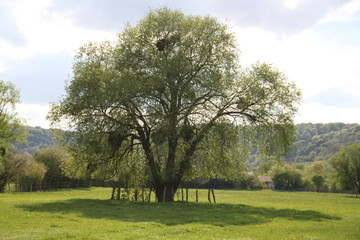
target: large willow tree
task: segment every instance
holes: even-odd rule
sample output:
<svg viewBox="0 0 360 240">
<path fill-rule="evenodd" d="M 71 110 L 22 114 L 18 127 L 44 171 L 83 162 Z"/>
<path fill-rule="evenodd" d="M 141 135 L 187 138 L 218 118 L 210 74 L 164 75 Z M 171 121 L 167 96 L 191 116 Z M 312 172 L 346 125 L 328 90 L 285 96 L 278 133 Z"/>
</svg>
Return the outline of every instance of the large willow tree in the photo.
<svg viewBox="0 0 360 240">
<path fill-rule="evenodd" d="M 158 201 L 173 201 L 175 192 L 184 178 L 200 160 L 199 147 L 207 137 L 218 124 L 235 124 L 240 127 L 251 125 L 257 139 L 269 150 L 284 153 L 291 142 L 294 130 L 292 119 L 301 94 L 293 83 L 288 82 L 285 76 L 269 65 L 257 63 L 246 69 L 241 69 L 239 63 L 239 53 L 234 34 L 230 32 L 227 26 L 210 17 L 190 16 L 165 8 L 150 11 L 136 26 L 128 26 L 119 35 L 116 43 L 105 42 L 100 44 L 90 43 L 80 48 L 74 62 L 73 78 L 68 84 L 64 98 L 57 104 L 53 105 L 49 116 L 54 124 L 61 123 L 74 132 L 83 142 L 83 136 L 96 133 L 108 141 L 108 152 L 112 152 L 111 156 L 123 156 L 140 147 L 149 170 Z"/>
</svg>

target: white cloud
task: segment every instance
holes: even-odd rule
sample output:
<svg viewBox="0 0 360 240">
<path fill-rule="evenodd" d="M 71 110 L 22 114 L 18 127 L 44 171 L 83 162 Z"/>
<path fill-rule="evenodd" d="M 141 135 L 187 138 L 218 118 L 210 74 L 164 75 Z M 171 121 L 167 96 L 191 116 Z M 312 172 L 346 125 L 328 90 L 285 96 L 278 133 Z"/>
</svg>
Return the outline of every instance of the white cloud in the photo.
<svg viewBox="0 0 360 240">
<path fill-rule="evenodd" d="M 328 43 L 316 32 L 316 28 L 289 35 L 281 35 L 258 28 L 238 28 L 234 27 L 239 38 L 239 46 L 243 56 L 243 63 L 247 65 L 258 60 L 271 63 L 281 71 L 285 73 L 290 81 L 294 81 L 303 93 L 303 102 L 299 111 L 300 115 L 296 119 L 297 122 L 360 122 L 360 115 L 355 113 L 360 112 L 359 92 L 360 88 L 360 48 L 359 46 L 339 46 Z M 333 90 L 339 88 L 339 93 Z M 345 94 L 350 94 L 346 97 L 345 98 Z"/>
<path fill-rule="evenodd" d="M 322 105 L 317 103 L 303 103 L 300 108 L 300 113 L 295 119 L 295 123 L 309 123 L 307 122 L 316 123 L 328 123 L 333 122 L 354 123 L 360 123 L 360 114 L 356 114 L 360 112 L 360 107 L 353 107 L 343 108 Z"/>
<path fill-rule="evenodd" d="M 108 38 L 115 38 L 114 33 L 104 31 L 84 29 L 76 26 L 73 22 L 71 17 L 71 13 L 64 13 L 60 14 L 49 10 L 50 0 L 39 0 L 35 1 L 26 0 L 18 2 L 12 6 L 12 14 L 15 18 L 16 24 L 26 39 L 26 43 L 22 46 L 18 46 L 11 48 L 3 48 L 8 50 L 5 54 L 10 57 L 17 59 L 21 59 L 28 58 L 37 54 L 50 53 L 69 52 L 73 53 L 78 48 L 80 44 L 90 41 L 102 41 Z"/>
<path fill-rule="evenodd" d="M 242 53 L 245 64 L 248 64 L 257 60 L 273 63 L 275 67 L 286 73 L 289 79 L 296 82 L 299 87 L 304 90 L 304 97 L 309 97 L 324 89 L 347 85 L 351 86 L 358 83 L 360 68 L 358 64 L 360 61 L 360 48 L 342 49 L 327 45 L 319 39 L 314 31 L 310 30 L 296 34 L 287 36 L 279 36 L 273 33 L 259 29 L 252 28 L 248 29 L 237 28 L 237 35 L 239 38 L 239 46 Z"/>
<path fill-rule="evenodd" d="M 39 126 L 43 128 L 48 128 L 50 127 L 50 123 L 46 120 L 46 116 L 49 110 L 49 104 L 29 104 L 21 103 L 16 105 L 16 111 L 18 114 L 20 118 L 24 120 L 26 125 L 31 126 Z"/>
<path fill-rule="evenodd" d="M 319 23 L 323 23 L 349 21 L 359 20 L 359 17 L 356 16 L 356 14 L 360 9 L 360 0 L 354 0 L 347 3 L 346 4 L 334 9 L 328 13 L 325 17 L 320 20 Z"/>
<path fill-rule="evenodd" d="M 287 8 L 291 9 L 295 9 L 298 5 L 299 1 L 297 0 L 284 0 L 284 4 Z"/>
</svg>

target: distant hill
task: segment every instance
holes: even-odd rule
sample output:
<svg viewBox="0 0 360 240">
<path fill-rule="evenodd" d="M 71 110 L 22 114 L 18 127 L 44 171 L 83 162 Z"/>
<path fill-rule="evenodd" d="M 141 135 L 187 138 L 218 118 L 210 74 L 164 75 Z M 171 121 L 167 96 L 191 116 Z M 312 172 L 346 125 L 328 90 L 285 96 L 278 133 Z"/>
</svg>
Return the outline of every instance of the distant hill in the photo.
<svg viewBox="0 0 360 240">
<path fill-rule="evenodd" d="M 329 123 L 327 124 L 317 124 L 308 123 L 304 124 L 298 124 L 297 127 L 298 131 L 296 137 L 296 141 L 294 144 L 293 149 L 284 159 L 285 162 L 308 162 L 328 160 L 330 156 L 337 152 L 341 147 L 351 145 L 356 143 L 360 143 L 360 124 Z"/>
<path fill-rule="evenodd" d="M 289 163 L 300 163 L 327 160 L 333 154 L 339 150 L 341 146 L 346 146 L 357 143 L 360 143 L 360 124 L 348 124 L 340 123 L 318 124 L 306 123 L 297 125 L 298 132 L 296 136 L 296 141 L 293 146 L 293 150 L 287 155 L 283 161 Z M 56 144 L 52 131 L 38 127 L 26 127 L 26 129 L 29 133 L 27 145 L 21 144 L 16 145 L 17 149 L 32 153 L 44 147 L 50 146 Z M 249 165 L 256 165 L 254 158 Z"/>
<path fill-rule="evenodd" d="M 42 148 L 54 145 L 56 144 L 52 130 L 46 129 L 44 129 L 40 127 L 30 127 L 28 126 L 24 128 L 28 131 L 27 144 L 23 144 L 25 143 L 15 145 L 15 147 L 19 150 L 28 152 L 31 154 Z"/>
</svg>

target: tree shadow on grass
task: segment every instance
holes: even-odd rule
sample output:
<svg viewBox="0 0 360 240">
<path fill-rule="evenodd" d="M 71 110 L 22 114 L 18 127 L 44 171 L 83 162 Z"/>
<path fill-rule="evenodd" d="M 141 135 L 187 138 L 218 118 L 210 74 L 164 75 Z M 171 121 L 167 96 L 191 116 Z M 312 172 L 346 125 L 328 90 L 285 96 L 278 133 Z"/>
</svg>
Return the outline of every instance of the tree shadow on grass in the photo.
<svg viewBox="0 0 360 240">
<path fill-rule="evenodd" d="M 76 213 L 87 218 L 101 218 L 131 222 L 150 222 L 168 225 L 175 225 L 195 223 L 208 224 L 217 226 L 238 225 L 261 224 L 265 223 L 277 218 L 298 221 L 309 221 L 338 220 L 342 218 L 325 214 L 315 211 L 302 211 L 294 209 L 278 209 L 262 207 L 256 207 L 247 205 L 221 204 L 172 203 L 155 203 L 133 202 L 126 202 L 110 200 L 80 199 L 70 199 L 72 200 L 16 206 L 31 212 L 51 212 L 64 214 L 71 213 Z"/>
<path fill-rule="evenodd" d="M 346 196 L 344 197 L 346 198 L 359 199 L 360 201 L 360 195 L 359 193 L 356 197 L 356 195 L 352 195 Z"/>
</svg>

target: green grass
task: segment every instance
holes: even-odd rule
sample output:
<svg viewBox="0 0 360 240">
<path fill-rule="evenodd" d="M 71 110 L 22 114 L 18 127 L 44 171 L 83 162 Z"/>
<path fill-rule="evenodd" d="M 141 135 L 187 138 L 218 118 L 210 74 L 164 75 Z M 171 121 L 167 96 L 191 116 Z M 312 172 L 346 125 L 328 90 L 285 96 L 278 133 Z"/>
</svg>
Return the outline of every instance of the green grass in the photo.
<svg viewBox="0 0 360 240">
<path fill-rule="evenodd" d="M 294 192 L 279 192 L 267 190 L 259 191 L 225 191 L 215 190 L 218 204 L 207 204 L 207 191 L 200 191 L 200 203 L 194 203 L 195 197 L 195 190 L 190 190 L 190 197 L 191 203 L 149 203 L 108 200 L 111 192 L 109 188 L 88 188 L 90 189 L 67 190 L 49 192 L 27 193 L 10 193 L 0 194 L 0 239 L 241 239 L 245 240 L 254 239 L 360 239 L 360 198 L 345 194 Z"/>
</svg>

